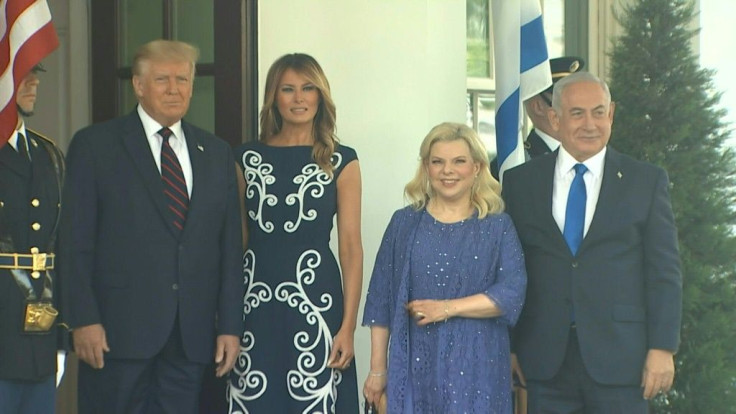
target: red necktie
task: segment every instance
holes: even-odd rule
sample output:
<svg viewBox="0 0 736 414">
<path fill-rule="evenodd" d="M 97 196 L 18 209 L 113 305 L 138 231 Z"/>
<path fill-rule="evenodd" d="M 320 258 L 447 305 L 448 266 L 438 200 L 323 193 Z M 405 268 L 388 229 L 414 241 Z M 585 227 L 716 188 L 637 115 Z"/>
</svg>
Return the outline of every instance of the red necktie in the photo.
<svg viewBox="0 0 736 414">
<path fill-rule="evenodd" d="M 174 133 L 168 128 L 164 126 L 158 133 L 163 139 L 161 150 L 161 175 L 168 206 L 172 214 L 173 223 L 176 228 L 181 231 L 186 220 L 188 208 L 189 200 L 186 183 L 181 166 L 175 153 L 169 143 L 169 138 Z"/>
</svg>

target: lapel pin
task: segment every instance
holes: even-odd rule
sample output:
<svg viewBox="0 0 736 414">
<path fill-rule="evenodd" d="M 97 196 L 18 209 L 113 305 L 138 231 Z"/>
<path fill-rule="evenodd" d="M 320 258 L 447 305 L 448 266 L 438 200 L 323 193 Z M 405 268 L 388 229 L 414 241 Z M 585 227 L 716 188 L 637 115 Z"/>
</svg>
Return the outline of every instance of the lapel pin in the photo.
<svg viewBox="0 0 736 414">
<path fill-rule="evenodd" d="M 204 152 L 204 148 L 201 144 L 197 144 L 197 147 L 200 152 Z"/>
<path fill-rule="evenodd" d="M 30 139 L 31 144 L 35 147 L 38 147 L 38 144 L 35 139 Z"/>
<path fill-rule="evenodd" d="M 621 179 L 623 175 L 619 170 L 617 173 L 618 178 Z"/>
</svg>

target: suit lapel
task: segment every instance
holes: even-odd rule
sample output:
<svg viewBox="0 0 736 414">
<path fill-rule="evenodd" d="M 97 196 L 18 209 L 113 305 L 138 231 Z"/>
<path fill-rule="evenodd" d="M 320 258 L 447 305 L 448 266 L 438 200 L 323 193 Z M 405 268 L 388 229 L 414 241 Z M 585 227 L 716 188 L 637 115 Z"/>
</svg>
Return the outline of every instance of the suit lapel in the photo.
<svg viewBox="0 0 736 414">
<path fill-rule="evenodd" d="M 546 155 L 537 161 L 540 163 L 538 177 L 550 177 L 550 179 L 539 179 L 535 181 L 537 183 L 534 192 L 542 195 L 538 199 L 543 200 L 543 203 L 538 203 L 536 207 L 537 209 L 536 214 L 543 226 L 544 231 L 552 238 L 553 246 L 557 246 L 560 250 L 560 254 L 571 254 L 566 242 L 552 214 L 552 203 L 554 183 L 554 176 L 558 150 L 555 150 L 552 155 Z"/>
<path fill-rule="evenodd" d="M 550 149 L 541 137 L 537 134 L 535 130 L 532 130 L 527 139 L 526 144 L 529 154 L 533 158 L 552 152 Z"/>
<path fill-rule="evenodd" d="M 186 232 L 187 224 L 193 213 L 196 213 L 199 198 L 201 198 L 201 194 L 206 188 L 205 180 L 206 182 L 205 172 L 207 171 L 206 164 L 206 149 L 199 136 L 191 126 L 182 120 L 182 129 L 184 132 L 191 165 L 193 178 L 191 195 L 188 210 L 188 217 L 184 230 Z"/>
<path fill-rule="evenodd" d="M 53 165 L 46 150 L 42 148 L 35 137 L 27 129 L 28 140 L 30 144 L 28 148 L 31 158 L 34 162 L 31 163 L 31 170 L 34 177 L 38 177 L 43 176 L 45 168 L 53 168 Z"/>
<path fill-rule="evenodd" d="M 177 231 L 174 226 L 173 221 L 170 219 L 168 209 L 163 191 L 163 186 L 160 173 L 157 167 L 141 122 L 135 110 L 125 121 L 121 137 L 124 146 L 128 152 L 150 195 L 160 214 L 162 219 L 166 222 L 171 232 L 176 235 Z"/>
<path fill-rule="evenodd" d="M 544 217 L 545 222 L 553 221 L 552 212 L 553 179 L 549 180 L 535 180 L 536 187 L 533 192 L 535 194 L 541 194 L 540 199 L 544 200 L 544 203 L 537 204 L 538 212 L 541 215 L 538 217 Z M 556 155 L 554 156 L 545 157 L 539 161 L 539 177 L 554 177 L 554 170 L 556 162 Z"/>
<path fill-rule="evenodd" d="M 620 165 L 620 156 L 616 151 L 609 147 L 606 152 L 604 169 L 600 191 L 594 215 L 587 233 L 581 244 L 579 251 L 582 251 L 599 236 L 606 233 L 606 226 L 615 225 L 615 220 L 611 220 L 617 215 L 624 187 L 622 179 L 622 173 Z"/>
</svg>

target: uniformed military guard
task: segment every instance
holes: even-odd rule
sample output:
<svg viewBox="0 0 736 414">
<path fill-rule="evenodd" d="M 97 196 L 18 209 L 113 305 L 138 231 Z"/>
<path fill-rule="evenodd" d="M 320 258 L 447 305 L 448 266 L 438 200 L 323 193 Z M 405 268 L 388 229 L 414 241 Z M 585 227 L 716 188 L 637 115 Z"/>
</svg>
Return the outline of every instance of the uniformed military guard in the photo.
<svg viewBox="0 0 736 414">
<path fill-rule="evenodd" d="M 537 157 L 556 150 L 560 144 L 558 139 L 554 136 L 554 132 L 549 122 L 547 113 L 551 106 L 552 93 L 554 84 L 560 79 L 583 68 L 585 64 L 584 60 L 578 57 L 562 57 L 550 59 L 550 66 L 553 84 L 547 89 L 532 97 L 524 101 L 525 112 L 530 119 L 533 127 L 525 141 L 525 151 L 527 155 L 527 159 Z M 491 163 L 491 172 L 494 178 L 498 179 L 499 173 L 499 167 L 496 158 Z"/>
<path fill-rule="evenodd" d="M 15 96 L 19 115 L 16 129 L 0 149 L 0 413 L 53 413 L 55 401 L 55 376 L 57 369 L 57 353 L 62 333 L 59 324 L 56 299 L 55 259 L 54 255 L 57 225 L 60 209 L 60 193 L 64 169 L 62 154 L 52 141 L 27 128 L 23 119 L 33 114 L 39 80 L 37 74 L 45 69 L 37 64 L 22 80 Z"/>
</svg>

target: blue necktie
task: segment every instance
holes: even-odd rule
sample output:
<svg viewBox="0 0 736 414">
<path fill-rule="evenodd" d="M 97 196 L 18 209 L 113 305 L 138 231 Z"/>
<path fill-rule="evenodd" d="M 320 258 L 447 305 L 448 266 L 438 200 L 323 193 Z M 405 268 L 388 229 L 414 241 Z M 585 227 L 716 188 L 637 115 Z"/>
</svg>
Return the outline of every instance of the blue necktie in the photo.
<svg viewBox="0 0 736 414">
<path fill-rule="evenodd" d="M 583 239 L 585 220 L 586 199 L 587 197 L 585 183 L 583 177 L 587 169 L 584 164 L 578 163 L 574 167 L 576 173 L 571 185 L 567 202 L 563 235 L 574 257 L 577 252 L 579 247 Z"/>
</svg>

